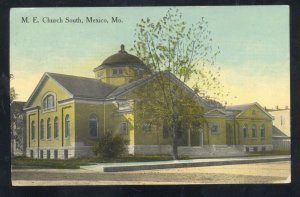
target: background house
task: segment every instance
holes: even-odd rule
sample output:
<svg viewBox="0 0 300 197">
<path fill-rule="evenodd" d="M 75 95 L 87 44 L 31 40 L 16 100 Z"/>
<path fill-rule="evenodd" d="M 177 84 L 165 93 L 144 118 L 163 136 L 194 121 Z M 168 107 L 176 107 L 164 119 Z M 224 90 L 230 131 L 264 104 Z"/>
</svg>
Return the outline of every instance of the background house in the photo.
<svg viewBox="0 0 300 197">
<path fill-rule="evenodd" d="M 283 108 L 279 108 L 277 105 L 274 109 L 267 109 L 267 110 L 274 118 L 272 132 L 272 141 L 274 149 L 279 150 L 290 150 L 290 146 L 291 140 L 290 142 L 291 132 L 290 108 L 287 106 Z"/>
</svg>

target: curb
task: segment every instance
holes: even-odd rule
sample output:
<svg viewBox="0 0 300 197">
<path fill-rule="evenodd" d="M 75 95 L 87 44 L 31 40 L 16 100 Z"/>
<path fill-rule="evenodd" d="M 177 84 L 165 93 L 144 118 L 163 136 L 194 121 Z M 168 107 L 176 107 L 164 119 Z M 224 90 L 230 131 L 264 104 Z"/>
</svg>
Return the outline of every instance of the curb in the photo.
<svg viewBox="0 0 300 197">
<path fill-rule="evenodd" d="M 209 161 L 189 162 L 176 163 L 156 164 L 146 164 L 125 166 L 103 166 L 102 168 L 103 172 L 112 172 L 131 171 L 145 170 L 158 169 L 179 168 L 194 167 L 215 166 L 225 165 L 240 164 L 246 164 L 261 163 L 272 162 L 285 161 L 289 161 L 291 157 L 282 157 L 280 158 L 275 158 L 247 159 L 235 160 L 215 161 Z"/>
</svg>

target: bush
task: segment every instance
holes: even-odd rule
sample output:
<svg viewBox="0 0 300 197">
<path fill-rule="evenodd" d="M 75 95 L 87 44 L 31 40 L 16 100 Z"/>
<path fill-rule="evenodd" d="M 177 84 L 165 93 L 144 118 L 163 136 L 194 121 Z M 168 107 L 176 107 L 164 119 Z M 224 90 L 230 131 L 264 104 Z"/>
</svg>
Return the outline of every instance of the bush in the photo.
<svg viewBox="0 0 300 197">
<path fill-rule="evenodd" d="M 103 158 L 116 158 L 120 156 L 125 153 L 126 153 L 127 149 L 126 146 L 128 144 L 128 140 L 126 140 L 121 136 L 119 134 L 115 135 L 113 135 L 109 132 L 107 132 L 97 141 L 94 147 L 94 152 L 96 156 L 99 156 Z"/>
</svg>

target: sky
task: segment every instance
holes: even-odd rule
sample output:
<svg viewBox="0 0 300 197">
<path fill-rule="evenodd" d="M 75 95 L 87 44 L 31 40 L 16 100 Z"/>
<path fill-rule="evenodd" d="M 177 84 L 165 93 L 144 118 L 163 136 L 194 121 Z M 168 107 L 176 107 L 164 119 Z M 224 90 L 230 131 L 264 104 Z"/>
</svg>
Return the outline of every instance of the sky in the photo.
<svg viewBox="0 0 300 197">
<path fill-rule="evenodd" d="M 135 26 L 143 18 L 149 17 L 152 21 L 156 21 L 164 15 L 169 7 L 145 7 L 121 8 L 17 8 L 11 9 L 10 18 L 10 72 L 15 76 L 10 85 L 15 88 L 19 101 L 27 101 L 42 76 L 46 72 L 50 72 L 89 77 L 94 78 L 93 69 L 102 63 L 104 59 L 118 51 L 123 43 L 126 50 L 133 46 Z M 197 22 L 201 17 L 205 17 L 209 24 L 209 28 L 212 32 L 212 36 L 214 41 L 213 45 L 220 48 L 221 54 L 217 56 L 216 65 L 221 67 L 221 81 L 232 97 L 226 98 L 229 105 L 257 102 L 269 108 L 290 106 L 290 84 L 289 27 L 289 6 L 213 6 L 211 7 L 178 7 L 184 18 L 189 24 Z M 84 23 L 45 23 L 41 20 L 46 17 L 53 19 L 61 18 L 64 22 L 66 17 L 74 19 L 81 18 Z M 107 20 L 109 23 L 85 23 L 86 17 L 91 17 L 101 20 Z M 123 23 L 111 23 L 111 17 L 118 17 Z M 22 23 L 22 17 L 28 17 L 29 23 Z M 36 17 L 39 23 L 33 23 L 33 17 Z"/>
</svg>

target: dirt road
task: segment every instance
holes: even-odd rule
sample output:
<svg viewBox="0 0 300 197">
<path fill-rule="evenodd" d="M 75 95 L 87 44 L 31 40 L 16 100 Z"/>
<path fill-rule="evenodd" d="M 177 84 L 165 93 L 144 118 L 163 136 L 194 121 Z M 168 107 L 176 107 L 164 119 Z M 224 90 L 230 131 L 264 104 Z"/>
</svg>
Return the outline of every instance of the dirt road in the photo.
<svg viewBox="0 0 300 197">
<path fill-rule="evenodd" d="M 203 167 L 183 168 L 179 168 L 156 170 L 133 171 L 127 172 L 97 172 L 80 169 L 78 170 L 59 170 L 53 169 L 49 170 L 45 169 L 23 170 L 12 170 L 12 184 L 17 186 L 18 185 L 129 185 L 174 184 L 224 184 L 263 183 L 284 183 L 289 182 L 289 178 L 291 169 L 289 160 L 282 162 L 261 163 L 255 164 L 230 165 L 218 166 Z"/>
</svg>

